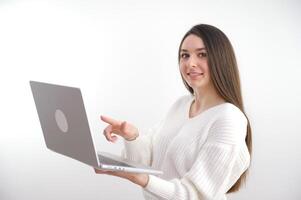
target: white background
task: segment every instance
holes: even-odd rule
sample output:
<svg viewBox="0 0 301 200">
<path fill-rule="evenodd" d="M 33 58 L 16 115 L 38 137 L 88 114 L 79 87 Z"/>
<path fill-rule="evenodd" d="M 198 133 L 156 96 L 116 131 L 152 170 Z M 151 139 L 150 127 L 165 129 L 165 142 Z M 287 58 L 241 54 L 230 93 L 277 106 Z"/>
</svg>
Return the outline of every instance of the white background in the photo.
<svg viewBox="0 0 301 200">
<path fill-rule="evenodd" d="M 208 23 L 218 27 L 227 34 L 234 47 L 239 65 L 245 106 L 253 126 L 254 152 L 250 174 L 246 187 L 236 194 L 229 196 L 233 200 L 294 200 L 301 199 L 301 156 L 300 137 L 301 92 L 300 85 L 301 63 L 300 59 L 301 45 L 301 1 L 198 1 L 142 2 L 137 0 L 119 1 L 68 0 L 56 1 L 15 1 L 1 0 L 0 5 L 0 67 L 1 71 L 0 86 L 1 97 L 0 166 L 0 200 L 77 199 L 142 199 L 140 188 L 127 181 L 112 177 L 95 174 L 92 168 L 52 152 L 46 149 L 29 85 L 29 80 L 41 81 L 79 87 L 82 91 L 92 132 L 97 142 L 97 147 L 118 154 L 122 148 L 122 141 L 115 144 L 108 144 L 100 134 L 105 126 L 99 119 L 100 114 L 130 121 L 142 129 L 151 127 L 163 117 L 171 104 L 180 96 L 188 93 L 181 82 L 177 62 L 177 50 L 184 33 L 195 24 Z"/>
</svg>

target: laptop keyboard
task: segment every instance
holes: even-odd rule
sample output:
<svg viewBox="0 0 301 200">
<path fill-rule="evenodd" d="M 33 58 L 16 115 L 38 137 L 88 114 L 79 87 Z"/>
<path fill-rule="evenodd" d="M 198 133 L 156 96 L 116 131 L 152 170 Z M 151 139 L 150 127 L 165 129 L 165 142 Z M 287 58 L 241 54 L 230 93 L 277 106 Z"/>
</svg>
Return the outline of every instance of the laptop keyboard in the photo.
<svg viewBox="0 0 301 200">
<path fill-rule="evenodd" d="M 130 165 L 123 162 L 114 160 L 110 158 L 99 155 L 98 156 L 100 163 L 106 164 L 109 165 L 113 165 L 127 167 L 134 167 Z"/>
</svg>

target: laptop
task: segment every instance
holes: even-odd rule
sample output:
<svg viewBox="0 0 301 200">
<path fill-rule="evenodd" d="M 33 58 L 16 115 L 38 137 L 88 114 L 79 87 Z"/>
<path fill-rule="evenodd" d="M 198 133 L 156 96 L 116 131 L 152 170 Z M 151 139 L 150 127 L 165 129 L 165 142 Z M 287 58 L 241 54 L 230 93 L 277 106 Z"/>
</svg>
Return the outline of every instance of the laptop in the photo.
<svg viewBox="0 0 301 200">
<path fill-rule="evenodd" d="M 141 164 L 132 162 L 119 156 L 104 152 L 96 151 L 92 135 L 91 134 L 82 96 L 81 92 L 79 88 L 70 87 L 39 82 L 34 81 L 30 81 L 30 84 L 40 123 L 47 148 L 55 152 L 69 157 L 91 166 L 97 169 L 112 171 L 122 171 L 136 173 L 158 174 L 162 174 L 163 172 Z"/>
</svg>

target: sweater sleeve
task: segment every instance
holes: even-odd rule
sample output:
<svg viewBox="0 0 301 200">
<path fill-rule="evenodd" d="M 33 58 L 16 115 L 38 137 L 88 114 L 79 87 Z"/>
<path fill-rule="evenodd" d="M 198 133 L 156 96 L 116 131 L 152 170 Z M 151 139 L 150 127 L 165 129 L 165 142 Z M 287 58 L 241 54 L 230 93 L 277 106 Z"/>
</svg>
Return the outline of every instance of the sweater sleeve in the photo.
<svg viewBox="0 0 301 200">
<path fill-rule="evenodd" d="M 140 134 L 138 138 L 133 141 L 128 141 L 124 140 L 124 143 L 125 147 L 122 152 L 122 156 L 128 160 L 143 164 L 149 166 L 151 165 L 152 161 L 152 151 L 153 147 L 152 146 L 155 135 L 159 130 L 163 124 L 163 120 L 161 121 L 151 128 L 144 132 L 138 133 Z"/>
<path fill-rule="evenodd" d="M 247 122 L 245 118 L 240 117 L 239 119 L 220 119 L 215 122 L 210 129 L 208 137 L 206 141 L 200 149 L 195 161 L 190 170 L 182 177 L 180 179 L 164 180 L 158 177 L 151 175 L 149 177 L 149 182 L 145 189 L 147 191 L 162 199 L 175 200 L 195 200 L 199 199 L 203 200 L 222 199 L 226 193 L 248 167 L 249 157 L 246 158 L 246 153 L 241 154 L 241 149 L 245 149 L 245 139 Z"/>
</svg>

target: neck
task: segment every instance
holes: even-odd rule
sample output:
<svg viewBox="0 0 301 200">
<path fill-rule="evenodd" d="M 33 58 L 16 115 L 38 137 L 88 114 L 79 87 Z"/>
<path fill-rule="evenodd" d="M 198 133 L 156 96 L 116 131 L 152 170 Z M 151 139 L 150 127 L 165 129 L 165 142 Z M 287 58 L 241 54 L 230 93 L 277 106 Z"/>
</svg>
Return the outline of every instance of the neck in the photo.
<svg viewBox="0 0 301 200">
<path fill-rule="evenodd" d="M 214 106 L 225 102 L 225 101 L 216 91 L 213 87 L 207 88 L 203 88 L 194 90 L 195 96 L 195 100 L 193 103 L 193 112 L 196 113 L 200 113 L 209 108 Z"/>
</svg>

